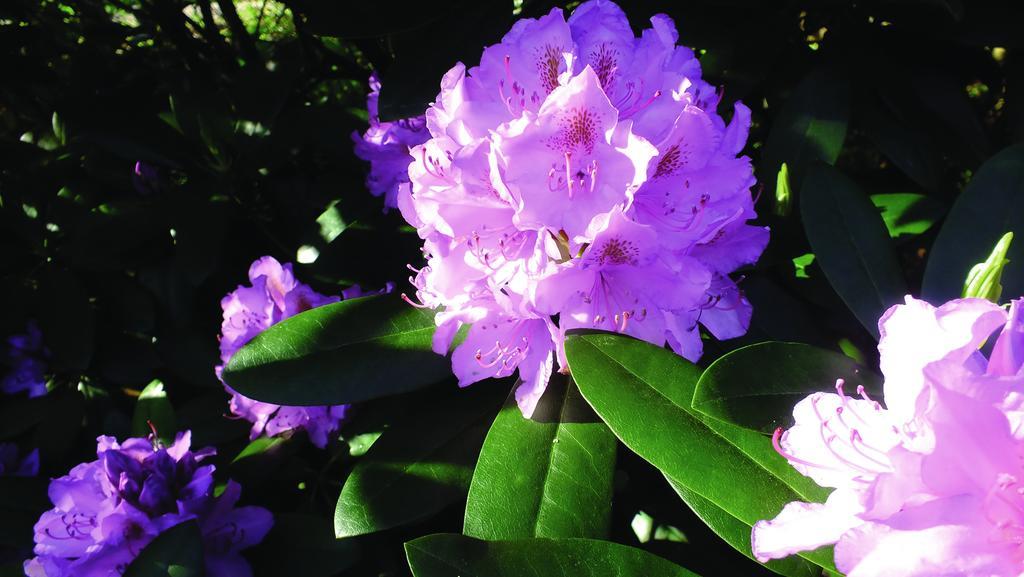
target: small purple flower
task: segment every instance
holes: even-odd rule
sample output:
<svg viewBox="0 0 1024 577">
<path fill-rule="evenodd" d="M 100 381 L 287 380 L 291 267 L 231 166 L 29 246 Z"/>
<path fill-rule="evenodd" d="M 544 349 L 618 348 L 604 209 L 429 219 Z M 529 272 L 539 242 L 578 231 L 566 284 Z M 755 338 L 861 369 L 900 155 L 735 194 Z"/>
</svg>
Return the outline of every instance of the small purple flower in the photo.
<svg viewBox="0 0 1024 577">
<path fill-rule="evenodd" d="M 371 169 L 366 181 L 367 187 L 374 196 L 384 195 L 385 212 L 391 208 L 396 208 L 399 188 L 409 186 L 408 167 L 412 160 L 409 151 L 410 147 L 421 144 L 430 137 L 425 127 L 425 121 L 423 116 L 382 123 L 379 119 L 378 108 L 379 93 L 381 85 L 376 73 L 372 73 L 369 80 L 371 90 L 368 96 L 367 104 L 370 127 L 361 135 L 357 132 L 352 134 L 356 156 L 371 163 Z"/>
<path fill-rule="evenodd" d="M 215 453 L 213 449 L 190 451 L 191 433 L 180 432 L 172 445 L 164 448 L 145 438 L 130 438 L 119 444 L 113 437 L 98 437 L 97 460 L 79 464 L 66 475 L 51 482 L 48 493 L 55 508 L 43 514 L 35 527 L 35 557 L 24 564 L 28 577 L 111 577 L 120 575 L 144 547 L 164 530 L 194 518 L 198 522 L 203 536 L 207 574 L 249 577 L 253 572 L 239 552 L 261 541 L 273 524 L 272 514 L 260 507 L 236 507 L 241 488 L 231 480 L 218 498 L 214 496 L 214 466 L 200 463 Z"/>
<path fill-rule="evenodd" d="M 31 477 L 38 475 L 39 465 L 39 453 L 38 449 L 34 449 L 21 459 L 18 456 L 18 448 L 16 444 L 12 443 L 0 443 L 0 477 L 6 476 Z"/>
<path fill-rule="evenodd" d="M 324 296 L 296 280 L 290 262 L 282 265 L 274 258 L 266 256 L 254 261 L 249 270 L 250 286 L 240 286 L 222 299 L 223 319 L 220 342 L 222 364 L 215 368 L 218 377 L 234 353 L 259 333 L 280 321 L 304 311 L 341 300 L 338 296 Z M 282 406 L 255 400 L 242 395 L 225 384 L 225 387 L 232 396 L 229 406 L 232 414 L 252 422 L 250 436 L 253 440 L 263 434 L 271 436 L 298 429 L 305 430 L 314 444 L 322 448 L 326 446 L 330 434 L 337 430 L 347 411 L 348 405 L 309 407 Z M 345 291 L 346 298 L 365 294 L 357 285 Z"/>
<path fill-rule="evenodd" d="M 16 394 L 26 390 L 29 397 L 38 397 L 47 393 L 45 373 L 47 366 L 45 361 L 50 355 L 43 343 L 42 334 L 36 322 L 31 320 L 27 324 L 25 333 L 10 336 L 0 357 L 0 362 L 8 368 L 0 382 L 0 391 L 9 394 Z"/>
</svg>

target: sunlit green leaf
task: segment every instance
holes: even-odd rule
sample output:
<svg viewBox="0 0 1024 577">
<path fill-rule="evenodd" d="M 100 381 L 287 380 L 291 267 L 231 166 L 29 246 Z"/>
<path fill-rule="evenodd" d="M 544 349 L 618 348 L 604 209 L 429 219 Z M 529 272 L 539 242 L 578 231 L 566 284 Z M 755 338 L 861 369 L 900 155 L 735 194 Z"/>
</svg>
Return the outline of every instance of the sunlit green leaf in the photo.
<svg viewBox="0 0 1024 577">
<path fill-rule="evenodd" d="M 451 374 L 449 360 L 431 351 L 431 340 L 434 330 L 433 311 L 421 310 L 404 303 L 395 294 L 351 299 L 315 308 L 284 320 L 259 334 L 235 354 L 224 370 L 223 377 L 230 386 L 247 397 L 277 404 L 308 406 L 346 404 L 409 391 L 438 382 Z"/>
<path fill-rule="evenodd" d="M 610 519 L 616 446 L 615 438 L 582 398 L 574 385 L 556 377 L 548 386 L 531 419 L 524 418 L 514 399 L 510 398 L 490 428 L 474 472 L 466 509 L 464 531 L 467 536 L 493 540 L 538 537 L 606 537 Z"/>
</svg>

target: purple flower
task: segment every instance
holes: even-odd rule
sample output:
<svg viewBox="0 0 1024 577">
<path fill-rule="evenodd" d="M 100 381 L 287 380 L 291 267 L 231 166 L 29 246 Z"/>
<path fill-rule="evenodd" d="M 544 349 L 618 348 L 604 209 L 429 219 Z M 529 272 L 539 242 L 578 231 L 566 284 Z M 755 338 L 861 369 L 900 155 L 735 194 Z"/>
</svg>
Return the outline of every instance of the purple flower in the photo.
<svg viewBox="0 0 1024 577">
<path fill-rule="evenodd" d="M 39 453 L 38 449 L 34 449 L 21 459 L 18 458 L 18 447 L 13 443 L 0 443 L 0 477 L 5 476 L 32 477 L 38 475 L 39 465 Z"/>
<path fill-rule="evenodd" d="M 857 397 L 847 397 L 839 380 L 835 393 L 814 393 L 794 407 L 795 426 L 774 436 L 775 447 L 798 471 L 825 487 L 835 488 L 824 504 L 791 502 L 773 520 L 757 522 L 752 531 L 752 551 L 762 562 L 834 543 L 836 568 L 850 577 L 921 577 L 939 575 L 1009 577 L 1021 574 L 1021 540 L 1024 535 L 1024 425 L 1024 299 L 1018 299 L 1006 310 L 984 299 L 958 299 L 937 307 L 907 296 L 906 303 L 889 309 L 879 322 L 885 408 L 860 390 Z M 988 358 L 978 349 L 994 336 L 994 345 Z"/>
<path fill-rule="evenodd" d="M 371 90 L 368 96 L 367 104 L 370 127 L 361 136 L 357 131 L 352 134 L 356 155 L 363 160 L 370 162 L 371 168 L 366 180 L 367 187 L 374 196 L 384 195 L 385 211 L 397 207 L 397 198 L 400 187 L 408 187 L 408 167 L 412 160 L 409 154 L 409 148 L 422 143 L 429 138 L 429 134 L 425 129 L 425 121 L 422 116 L 398 120 L 393 122 L 383 122 L 379 121 L 378 106 L 379 94 L 381 85 L 376 73 L 372 73 L 369 80 Z"/>
<path fill-rule="evenodd" d="M 113 437 L 98 437 L 97 460 L 79 464 L 67 475 L 51 481 L 48 493 L 55 508 L 43 514 L 35 527 L 35 557 L 24 564 L 28 577 L 114 577 L 120 575 L 144 547 L 164 530 L 188 520 L 197 519 L 203 536 L 207 574 L 249 577 L 253 573 L 239 551 L 261 541 L 272 525 L 272 514 L 260 507 L 234 507 L 240 495 L 240 486 L 230 480 L 220 497 L 214 497 L 214 466 L 200 463 L 214 453 L 213 449 L 190 451 L 191 432 L 179 433 L 171 447 L 159 447 L 147 438 L 130 438 L 119 444 Z"/>
<path fill-rule="evenodd" d="M 7 339 L 7 345 L 0 356 L 0 361 L 8 368 L 0 383 L 0 391 L 9 394 L 16 394 L 26 390 L 29 397 L 38 397 L 47 393 L 45 373 L 47 366 L 45 361 L 50 355 L 43 343 L 42 334 L 36 322 L 30 320 L 26 326 L 26 333 L 13 335 Z"/>
<path fill-rule="evenodd" d="M 755 183 L 749 159 L 741 156 L 750 123 L 750 110 L 737 103 L 727 124 L 716 110 L 722 95 L 700 79 L 700 67 L 691 50 L 678 46 L 674 23 L 665 15 L 651 18 L 651 27 L 636 38 L 621 8 L 607 0 L 592 0 L 577 7 L 567 21 L 559 8 L 540 18 L 519 20 L 498 44 L 485 48 L 478 66 L 455 65 L 442 79 L 440 93 L 424 115 L 430 139 L 411 148 L 408 168 L 409 186 L 398 190 L 397 206 L 422 239 L 427 265 L 415 271 L 416 305 L 438 309 L 434 351 L 445 353 L 461 324 L 472 324 L 467 339 L 453 352 L 453 371 L 463 387 L 483 378 L 518 373 L 524 385 L 516 392 L 523 415 L 530 416 L 556 364 L 564 371 L 564 331 L 582 326 L 631 334 L 695 360 L 702 354 L 701 325 L 721 340 L 745 333 L 752 308 L 729 275 L 738 268 L 755 262 L 767 244 L 768 230 L 747 223 L 756 216 L 749 188 Z"/>
<path fill-rule="evenodd" d="M 223 320 L 220 338 L 221 364 L 216 369 L 217 377 L 234 353 L 259 333 L 284 319 L 313 308 L 339 301 L 339 297 L 321 295 L 295 279 L 290 262 L 282 265 L 272 257 L 266 256 L 255 261 L 251 266 L 248 275 L 252 286 L 240 286 L 222 299 Z M 225 385 L 232 397 L 229 404 L 232 414 L 253 422 L 250 435 L 253 440 L 262 434 L 272 436 L 298 429 L 305 430 L 314 444 L 321 448 L 326 446 L 330 434 L 337 430 L 347 411 L 347 405 L 310 407 L 282 406 L 258 401 L 244 396 Z M 348 295 L 360 295 L 363 291 L 353 286 Z"/>
</svg>

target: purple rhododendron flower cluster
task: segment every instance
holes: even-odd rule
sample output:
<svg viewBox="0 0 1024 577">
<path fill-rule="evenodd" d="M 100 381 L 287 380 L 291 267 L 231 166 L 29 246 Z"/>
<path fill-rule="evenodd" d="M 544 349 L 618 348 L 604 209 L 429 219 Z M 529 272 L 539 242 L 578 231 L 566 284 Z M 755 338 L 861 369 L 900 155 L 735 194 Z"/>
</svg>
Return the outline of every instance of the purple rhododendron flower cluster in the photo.
<svg viewBox="0 0 1024 577">
<path fill-rule="evenodd" d="M 355 144 L 355 154 L 360 158 L 371 163 L 371 169 L 366 181 L 367 187 L 374 196 L 384 195 L 385 212 L 391 208 L 396 208 L 399 190 L 409 186 L 408 167 L 410 160 L 409 151 L 411 147 L 424 143 L 430 136 L 423 116 L 382 123 L 379 119 L 378 105 L 380 85 L 376 72 L 369 77 L 370 92 L 367 103 L 369 122 L 370 126 L 364 134 L 353 133 L 352 137 Z"/>
<path fill-rule="evenodd" d="M 39 453 L 38 449 L 34 449 L 20 459 L 17 445 L 13 443 L 0 443 L 0 477 L 5 476 L 32 477 L 37 475 L 39 470 Z"/>
<path fill-rule="evenodd" d="M 524 415 L 531 415 L 556 364 L 566 367 L 562 350 L 565 330 L 581 327 L 618 331 L 671 349 L 691 360 L 702 356 L 700 324 L 720 340 L 745 334 L 752 308 L 729 275 L 741 266 L 755 262 L 767 243 L 768 229 L 746 223 L 756 216 L 750 189 L 755 182 L 749 159 L 741 156 L 750 123 L 750 110 L 738 102 L 728 124 L 715 111 L 722 95 L 700 78 L 700 67 L 691 50 L 677 45 L 678 36 L 671 18 L 658 14 L 637 38 L 621 8 L 608 0 L 592 0 L 577 7 L 567 21 L 559 8 L 541 18 L 519 20 L 499 44 L 485 48 L 479 66 L 456 65 L 443 77 L 440 93 L 425 114 L 430 140 L 413 148 L 406 162 L 411 186 L 398 188 L 398 208 L 423 239 L 427 263 L 413 278 L 420 306 L 444 309 L 438 315 L 434 351 L 444 354 L 461 324 L 472 324 L 465 341 L 453 352 L 453 369 L 462 386 L 493 376 L 507 376 L 518 370 L 523 383 L 515 395 Z"/>
<path fill-rule="evenodd" d="M 16 394 L 26 390 L 29 397 L 36 397 L 44 395 L 47 391 L 45 374 L 47 366 L 46 361 L 49 354 L 43 343 L 43 337 L 36 321 L 28 321 L 26 329 L 26 333 L 13 335 L 8 338 L 0 362 L 8 368 L 0 383 L 0 391 L 9 394 Z"/>
<path fill-rule="evenodd" d="M 240 577 L 252 576 L 252 570 L 239 552 L 261 541 L 273 524 L 272 514 L 260 507 L 235 507 L 240 495 L 240 486 L 230 480 L 220 497 L 214 497 L 214 466 L 200 463 L 214 453 L 213 449 L 190 451 L 191 434 L 187 431 L 179 434 L 172 445 L 160 448 L 147 438 L 130 438 L 119 444 L 113 437 L 98 437 L 97 460 L 79 464 L 67 475 L 51 481 L 48 494 L 55 508 L 43 514 L 35 527 L 35 556 L 24 564 L 28 577 L 112 577 L 120 575 L 145 546 L 163 531 L 184 521 L 197 520 L 203 537 L 207 574 Z"/>
<path fill-rule="evenodd" d="M 757 522 L 752 533 L 752 552 L 763 561 L 835 543 L 835 566 L 849 577 L 930 577 L 939 576 L 1008 577 L 1021 575 L 1024 528 L 1024 327 L 1024 299 L 1015 300 L 1007 310 L 983 299 L 956 299 L 937 308 L 907 296 L 906 303 L 889 309 L 879 322 L 885 408 L 860 390 L 857 397 L 846 396 L 839 381 L 836 393 L 813 393 L 794 407 L 795 426 L 774 436 L 776 448 L 799 472 L 834 490 L 824 504 L 789 503 L 774 520 Z M 987 358 L 979 349 L 999 331 Z"/>
<path fill-rule="evenodd" d="M 222 299 L 223 319 L 220 339 L 221 365 L 216 368 L 217 377 L 234 353 L 259 333 L 280 321 L 310 309 L 342 300 L 337 296 L 323 296 L 295 279 L 290 262 L 282 265 L 274 257 L 264 256 L 251 264 L 248 274 L 252 286 L 240 286 Z M 254 400 L 240 394 L 225 383 L 225 387 L 232 396 L 229 406 L 232 414 L 253 423 L 250 436 L 254 439 L 265 433 L 270 436 L 293 430 L 304 429 L 313 443 L 321 448 L 326 446 L 330 434 L 337 430 L 347 411 L 348 405 L 309 407 L 282 406 Z M 358 287 L 354 287 L 344 295 L 350 297 L 362 294 Z"/>
</svg>

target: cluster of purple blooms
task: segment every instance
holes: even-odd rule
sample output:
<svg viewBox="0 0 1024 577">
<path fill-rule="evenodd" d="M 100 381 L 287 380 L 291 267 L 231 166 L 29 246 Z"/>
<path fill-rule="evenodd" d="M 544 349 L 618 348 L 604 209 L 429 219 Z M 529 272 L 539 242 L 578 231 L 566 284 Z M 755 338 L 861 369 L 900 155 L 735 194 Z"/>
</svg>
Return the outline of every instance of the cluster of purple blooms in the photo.
<svg viewBox="0 0 1024 577">
<path fill-rule="evenodd" d="M 738 102 L 727 125 L 716 111 L 722 95 L 700 78 L 700 67 L 691 50 L 677 45 L 678 36 L 671 18 L 658 14 L 637 38 L 621 8 L 608 0 L 592 0 L 578 6 L 567 21 L 559 8 L 540 18 L 519 20 L 499 44 L 485 48 L 479 66 L 456 65 L 443 78 L 439 95 L 421 120 L 373 124 L 357 150 L 373 162 L 370 181 L 375 193 L 395 194 L 400 212 L 422 237 L 427 264 L 412 278 L 419 306 L 438 309 L 434 351 L 445 354 L 461 324 L 471 324 L 466 340 L 453 352 L 453 369 L 461 385 L 518 372 L 522 383 L 515 396 L 524 415 L 531 415 L 557 362 L 564 369 L 563 345 L 565 330 L 581 327 L 618 331 L 660 345 L 667 343 L 679 354 L 694 361 L 703 353 L 699 324 L 720 340 L 744 334 L 752 309 L 729 274 L 757 259 L 767 243 L 768 229 L 746 223 L 756 216 L 750 189 L 755 183 L 749 159 L 738 155 L 746 143 L 751 111 Z"/>
<path fill-rule="evenodd" d="M 0 362 L 8 368 L 0 381 L 0 392 L 11 394 L 26 392 L 30 398 L 44 395 L 47 391 L 45 374 L 47 367 L 46 360 L 49 354 L 43 343 L 42 334 L 36 322 L 28 321 L 25 334 L 10 335 L 0 358 Z"/>
<path fill-rule="evenodd" d="M 290 262 L 282 265 L 274 257 L 264 256 L 251 264 L 248 274 L 251 286 L 240 286 L 222 299 L 223 319 L 220 338 L 221 365 L 215 368 L 218 377 L 235 352 L 262 331 L 283 320 L 304 311 L 327 304 L 340 301 L 342 297 L 321 295 L 295 279 Z M 308 407 L 282 406 L 258 401 L 244 396 L 224 384 L 231 396 L 229 405 L 232 415 L 252 422 L 251 438 L 255 439 L 263 434 L 274 436 L 288 431 L 304 429 L 313 443 L 322 448 L 326 446 L 330 434 L 337 430 L 348 409 L 348 405 Z M 361 292 L 357 286 L 342 294 L 346 298 L 360 296 Z"/>
<path fill-rule="evenodd" d="M 892 307 L 879 321 L 881 366 L 884 376 L 884 407 L 860 389 L 855 397 L 847 396 L 840 380 L 834 393 L 813 393 L 794 407 L 795 426 L 774 436 L 775 447 L 797 470 L 824 487 L 835 488 L 824 504 L 790 502 L 774 520 L 757 522 L 752 533 L 752 552 L 763 561 L 835 543 L 835 567 L 849 577 L 1018 577 L 1024 562 L 1024 298 L 1013 301 L 1008 310 L 980 298 L 954 300 L 939 307 L 908 297 L 905 304 Z M 981 349 L 987 341 L 992 346 L 986 358 Z"/>
<path fill-rule="evenodd" d="M 130 438 L 119 444 L 113 437 L 98 437 L 97 460 L 79 464 L 65 476 L 51 481 L 48 494 L 55 508 L 43 514 L 35 527 L 35 557 L 25 562 L 27 577 L 115 577 L 120 575 L 145 546 L 164 530 L 187 521 L 196 520 L 203 536 L 206 571 L 208 575 L 244 577 L 253 575 L 251 569 L 239 552 L 261 541 L 273 525 L 272 514 L 260 507 L 235 507 L 240 495 L 240 486 L 230 480 L 220 496 L 214 496 L 214 466 L 201 463 L 215 452 L 211 449 L 190 451 L 191 434 L 187 431 L 179 434 L 172 445 L 163 447 L 146 438 Z"/>
</svg>

